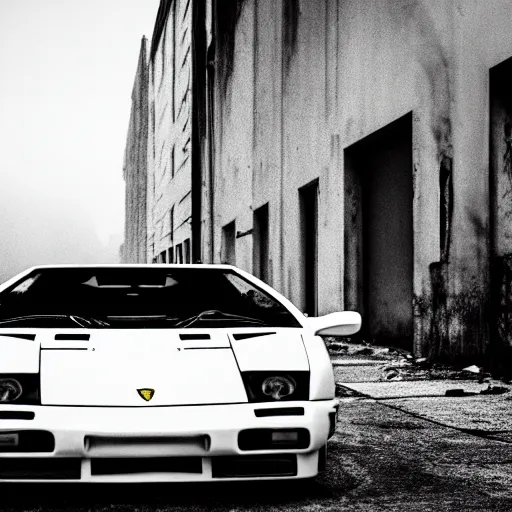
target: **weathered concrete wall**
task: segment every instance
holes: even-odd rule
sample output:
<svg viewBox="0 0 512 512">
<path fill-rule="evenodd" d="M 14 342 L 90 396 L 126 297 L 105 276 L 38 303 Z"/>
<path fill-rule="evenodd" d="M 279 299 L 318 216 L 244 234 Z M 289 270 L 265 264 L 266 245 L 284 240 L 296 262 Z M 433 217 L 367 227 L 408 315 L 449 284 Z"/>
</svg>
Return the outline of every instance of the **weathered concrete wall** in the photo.
<svg viewBox="0 0 512 512">
<path fill-rule="evenodd" d="M 169 262 L 169 250 L 175 254 L 177 246 L 184 248 L 184 241 L 191 238 L 191 218 L 192 214 L 191 199 L 191 161 L 190 157 L 191 135 L 191 103 L 192 99 L 191 72 L 191 6 L 188 0 L 175 0 L 168 3 L 165 18 L 160 26 L 156 25 L 155 29 L 161 32 L 160 39 L 152 41 L 155 46 L 153 59 L 149 62 L 150 86 L 150 125 L 148 143 L 148 261 L 159 259 L 162 252 L 166 253 Z M 171 227 L 171 216 L 174 222 Z"/>
<path fill-rule="evenodd" d="M 216 261 L 222 261 L 224 252 L 221 228 L 235 220 L 235 231 L 241 234 L 252 228 L 252 151 L 253 129 L 254 35 L 254 0 L 236 1 L 222 4 L 222 15 L 218 19 L 219 32 L 218 39 L 219 44 L 216 101 L 216 135 L 215 196 L 214 210 L 216 227 L 214 243 Z M 236 239 L 236 260 L 239 267 L 250 271 L 252 267 L 252 236 L 243 236 Z M 234 26 L 236 22 L 236 33 L 231 32 Z"/>
<path fill-rule="evenodd" d="M 281 63 L 282 55 L 282 7 L 280 2 L 260 2 L 255 3 L 254 20 L 254 85 L 252 89 L 254 93 L 254 125 L 252 145 L 253 157 L 253 170 L 250 183 L 253 196 L 250 204 L 253 211 L 267 203 L 269 207 L 269 240 L 268 283 L 279 289 L 283 288 L 284 262 L 284 241 L 283 222 L 284 210 L 282 206 L 284 191 L 283 176 L 281 172 L 282 164 L 282 111 L 283 107 Z M 249 266 L 250 271 L 255 271 L 254 267 Z"/>
<path fill-rule="evenodd" d="M 132 105 L 125 152 L 123 172 L 126 185 L 125 194 L 125 225 L 124 242 L 121 253 L 121 262 L 126 263 L 146 263 L 147 228 L 146 207 L 147 177 L 147 147 L 148 125 L 148 77 L 147 54 L 147 40 L 143 36 L 132 94 Z"/>
<path fill-rule="evenodd" d="M 487 1 L 439 0 L 283 0 L 235 1 L 234 15 L 226 16 L 216 58 L 216 141 L 215 224 L 218 234 L 222 226 L 234 219 L 240 232 L 251 228 L 251 210 L 269 201 L 271 282 L 301 308 L 303 295 L 299 256 L 301 252 L 298 188 L 318 178 L 319 182 L 318 255 L 319 277 L 319 314 L 344 308 L 344 288 L 358 288 L 360 272 L 355 261 L 344 259 L 345 200 L 358 200 L 344 197 L 344 149 L 412 111 L 413 215 L 414 236 L 413 279 L 414 351 L 449 358 L 485 359 L 489 343 L 489 134 L 489 69 L 512 55 L 512 42 L 507 25 L 512 13 L 512 4 L 506 0 Z M 237 239 L 236 256 L 238 265 L 251 270 L 251 235 Z"/>
</svg>

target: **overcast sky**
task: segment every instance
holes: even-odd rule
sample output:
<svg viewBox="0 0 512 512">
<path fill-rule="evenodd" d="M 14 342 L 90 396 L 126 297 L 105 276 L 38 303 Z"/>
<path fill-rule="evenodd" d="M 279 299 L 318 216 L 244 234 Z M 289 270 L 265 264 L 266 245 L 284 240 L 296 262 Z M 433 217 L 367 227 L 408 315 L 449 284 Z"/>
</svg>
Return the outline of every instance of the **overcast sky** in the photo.
<svg viewBox="0 0 512 512">
<path fill-rule="evenodd" d="M 0 0 L 0 282 L 27 267 L 41 263 L 92 263 L 109 262 L 117 256 L 117 245 L 121 243 L 124 226 L 124 181 L 122 175 L 123 158 L 131 104 L 131 94 L 142 36 L 151 37 L 160 0 Z"/>
</svg>

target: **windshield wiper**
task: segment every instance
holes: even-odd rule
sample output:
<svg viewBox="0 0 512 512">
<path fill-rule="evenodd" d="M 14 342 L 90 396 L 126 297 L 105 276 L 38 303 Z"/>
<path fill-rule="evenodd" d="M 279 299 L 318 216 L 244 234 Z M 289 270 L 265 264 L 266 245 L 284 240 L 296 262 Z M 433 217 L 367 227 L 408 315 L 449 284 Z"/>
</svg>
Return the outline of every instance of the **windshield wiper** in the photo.
<svg viewBox="0 0 512 512">
<path fill-rule="evenodd" d="M 8 324 L 15 323 L 19 321 L 43 319 L 70 320 L 79 326 L 83 328 L 100 327 L 108 327 L 111 325 L 106 322 L 102 320 L 92 317 L 84 317 L 76 315 L 53 315 L 27 315 L 0 320 L 0 325 L 4 324 Z"/>
<path fill-rule="evenodd" d="M 231 314 L 225 313 L 218 310 L 206 310 L 196 315 L 178 322 L 173 326 L 185 328 L 201 321 L 218 320 L 223 320 L 236 322 L 256 324 L 266 326 L 267 324 L 263 321 L 255 318 Z"/>
<path fill-rule="evenodd" d="M 67 315 L 70 319 L 76 323 L 81 324 L 79 323 L 86 324 L 84 327 L 110 327 L 109 323 L 103 320 L 99 319 L 95 317 L 86 317 L 75 315 Z"/>
</svg>

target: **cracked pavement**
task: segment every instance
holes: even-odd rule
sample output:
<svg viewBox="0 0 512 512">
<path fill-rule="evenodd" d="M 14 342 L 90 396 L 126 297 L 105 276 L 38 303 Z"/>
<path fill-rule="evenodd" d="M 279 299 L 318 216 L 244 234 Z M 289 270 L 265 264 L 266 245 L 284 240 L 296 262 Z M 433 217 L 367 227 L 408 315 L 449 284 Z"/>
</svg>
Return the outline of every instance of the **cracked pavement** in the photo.
<svg viewBox="0 0 512 512">
<path fill-rule="evenodd" d="M 426 511 L 477 510 L 512 511 L 511 485 L 512 481 L 512 445 L 462 432 L 389 407 L 382 402 L 355 395 L 341 399 L 336 432 L 329 445 L 328 471 L 313 482 L 237 483 L 210 484 L 96 485 L 78 486 L 74 484 L 30 485 L 7 485 L 0 487 L 1 509 L 6 512 L 29 511 L 159 511 L 247 511 L 251 510 L 310 511 L 323 510 L 374 511 L 391 510 Z M 423 399 L 409 398 L 409 404 L 420 404 Z"/>
</svg>

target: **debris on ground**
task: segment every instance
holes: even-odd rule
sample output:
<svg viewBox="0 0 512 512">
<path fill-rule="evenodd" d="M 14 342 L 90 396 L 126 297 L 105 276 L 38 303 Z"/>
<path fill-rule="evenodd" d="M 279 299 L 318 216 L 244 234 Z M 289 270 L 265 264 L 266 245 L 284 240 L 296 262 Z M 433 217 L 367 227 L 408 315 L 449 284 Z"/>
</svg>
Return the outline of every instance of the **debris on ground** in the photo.
<svg viewBox="0 0 512 512">
<path fill-rule="evenodd" d="M 446 390 L 445 395 L 445 396 L 450 397 L 452 397 L 473 396 L 477 394 L 476 392 L 468 392 L 461 388 L 458 388 L 454 389 L 450 389 Z"/>
<path fill-rule="evenodd" d="M 472 365 L 462 369 L 464 370 L 462 371 L 467 371 L 473 373 L 479 373 L 481 372 L 481 368 L 475 365 Z"/>
<path fill-rule="evenodd" d="M 473 396 L 478 394 L 485 395 L 498 395 L 506 393 L 510 391 L 510 389 L 506 387 L 502 386 L 495 386 L 490 383 L 487 388 L 478 392 L 480 393 L 474 392 L 468 392 L 461 388 L 457 388 L 451 389 L 446 390 L 445 395 L 448 397 Z"/>
<path fill-rule="evenodd" d="M 397 381 L 402 380 L 402 376 L 400 375 L 400 371 L 394 368 L 385 368 L 382 373 L 382 380 L 391 381 Z"/>
<path fill-rule="evenodd" d="M 490 383 L 491 379 L 491 374 L 486 372 L 480 374 L 478 380 L 479 383 Z"/>
<path fill-rule="evenodd" d="M 332 358 L 342 361 L 364 356 L 364 359 L 374 360 L 376 364 L 375 368 L 380 374 L 379 381 L 436 380 L 474 380 L 481 384 L 491 384 L 492 376 L 481 367 L 475 364 L 462 368 L 451 365 L 433 362 L 426 357 L 416 357 L 409 351 L 394 347 L 373 345 L 359 338 L 341 337 L 323 337 L 325 344 Z M 382 367 L 377 364 L 382 361 Z"/>
<path fill-rule="evenodd" d="M 490 383 L 487 388 L 481 391 L 480 390 L 480 394 L 489 395 L 497 395 L 509 392 L 510 390 L 509 388 L 502 386 L 494 386 Z"/>
</svg>

